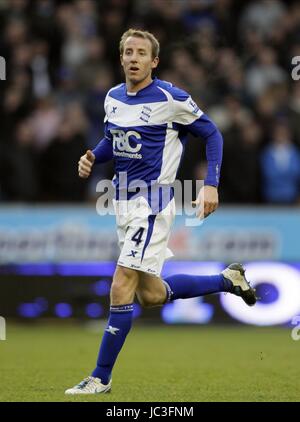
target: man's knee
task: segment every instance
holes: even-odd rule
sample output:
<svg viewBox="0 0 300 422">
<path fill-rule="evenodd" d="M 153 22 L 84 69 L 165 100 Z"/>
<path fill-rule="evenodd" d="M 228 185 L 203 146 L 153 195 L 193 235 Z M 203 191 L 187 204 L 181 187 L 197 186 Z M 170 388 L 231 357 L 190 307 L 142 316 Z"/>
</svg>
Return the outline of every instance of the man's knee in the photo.
<svg viewBox="0 0 300 422">
<path fill-rule="evenodd" d="M 137 295 L 139 301 L 143 308 L 150 308 L 158 306 L 162 306 L 165 302 L 165 298 L 163 295 L 158 292 L 148 292 L 146 291 L 142 292 L 140 291 Z"/>
<path fill-rule="evenodd" d="M 135 292 L 137 288 L 138 284 L 138 272 L 125 267 L 118 266 L 115 272 L 111 289 L 111 300 L 112 304 L 116 305 L 120 305 L 129 303 L 133 303 Z"/>
<path fill-rule="evenodd" d="M 166 303 L 167 295 L 165 286 L 161 278 L 151 275 L 142 272 L 137 292 L 137 297 L 140 303 L 143 307 L 148 308 L 159 306 L 161 306 Z"/>
</svg>

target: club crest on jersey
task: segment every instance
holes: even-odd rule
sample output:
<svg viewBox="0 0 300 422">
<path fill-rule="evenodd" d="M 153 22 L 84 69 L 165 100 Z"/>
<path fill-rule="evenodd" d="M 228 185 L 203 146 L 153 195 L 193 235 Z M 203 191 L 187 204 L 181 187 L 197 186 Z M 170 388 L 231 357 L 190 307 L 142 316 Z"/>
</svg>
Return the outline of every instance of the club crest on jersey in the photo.
<svg viewBox="0 0 300 422">
<path fill-rule="evenodd" d="M 140 119 L 141 120 L 147 123 L 148 123 L 151 115 L 152 109 L 148 106 L 146 106 L 144 105 L 141 112 Z"/>
<path fill-rule="evenodd" d="M 124 157 L 130 158 L 141 159 L 142 155 L 137 153 L 141 150 L 142 144 L 138 141 L 141 139 L 141 135 L 137 132 L 132 130 L 127 132 L 119 129 L 111 129 L 110 131 L 113 137 L 113 151 L 114 155 Z"/>
</svg>

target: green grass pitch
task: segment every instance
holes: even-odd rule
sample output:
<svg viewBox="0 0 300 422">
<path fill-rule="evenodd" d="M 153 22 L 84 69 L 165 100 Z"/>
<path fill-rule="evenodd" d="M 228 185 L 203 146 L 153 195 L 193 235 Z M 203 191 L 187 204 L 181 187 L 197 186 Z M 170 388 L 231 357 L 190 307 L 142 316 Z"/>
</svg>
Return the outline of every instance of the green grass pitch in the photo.
<svg viewBox="0 0 300 422">
<path fill-rule="evenodd" d="M 99 324 L 99 333 L 89 330 L 84 326 L 61 323 L 51 324 L 15 325 L 7 321 L 7 341 L 0 341 L 0 401 L 76 401 L 131 402 L 136 401 L 157 402 L 168 401 L 173 402 L 200 401 L 300 401 L 300 341 L 292 341 L 290 329 L 277 328 L 223 327 L 172 327 L 164 325 L 152 327 L 135 324 L 120 355 L 113 374 L 113 388 L 110 394 L 94 396 L 68 397 L 64 396 L 64 390 L 72 386 L 88 375 L 94 366 L 103 327 Z"/>
</svg>

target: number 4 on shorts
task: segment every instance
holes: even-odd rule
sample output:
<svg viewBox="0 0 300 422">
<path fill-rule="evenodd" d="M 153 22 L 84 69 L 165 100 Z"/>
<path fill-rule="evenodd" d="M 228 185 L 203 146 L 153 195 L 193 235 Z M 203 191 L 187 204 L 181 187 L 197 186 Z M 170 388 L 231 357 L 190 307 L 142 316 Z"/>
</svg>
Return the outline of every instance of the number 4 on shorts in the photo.
<svg viewBox="0 0 300 422">
<path fill-rule="evenodd" d="M 132 237 L 131 240 L 135 242 L 135 245 L 137 248 L 142 241 L 142 237 L 145 229 L 143 228 L 139 228 Z"/>
</svg>

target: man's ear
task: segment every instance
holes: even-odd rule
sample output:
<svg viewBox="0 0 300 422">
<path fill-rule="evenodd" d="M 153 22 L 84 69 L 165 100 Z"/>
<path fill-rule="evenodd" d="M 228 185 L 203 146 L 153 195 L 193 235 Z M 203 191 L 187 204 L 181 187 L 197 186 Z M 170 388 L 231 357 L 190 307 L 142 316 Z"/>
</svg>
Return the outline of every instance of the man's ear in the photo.
<svg viewBox="0 0 300 422">
<path fill-rule="evenodd" d="M 159 63 L 159 57 L 155 57 L 153 60 L 151 65 L 152 69 L 158 68 L 157 67 Z"/>
</svg>

